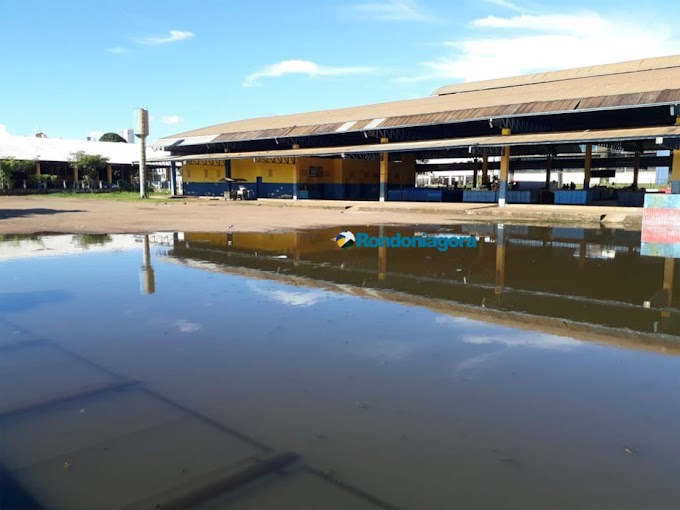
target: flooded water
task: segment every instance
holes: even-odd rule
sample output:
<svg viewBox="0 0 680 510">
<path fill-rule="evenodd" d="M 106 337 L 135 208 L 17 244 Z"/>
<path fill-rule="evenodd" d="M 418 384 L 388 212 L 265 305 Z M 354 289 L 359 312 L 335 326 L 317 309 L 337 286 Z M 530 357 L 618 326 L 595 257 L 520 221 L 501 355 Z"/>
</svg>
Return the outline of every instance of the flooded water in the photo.
<svg viewBox="0 0 680 510">
<path fill-rule="evenodd" d="M 236 233 L 175 233 L 140 236 L 0 236 L 0 495 L 3 508 L 165 508 L 306 509 L 332 508 L 493 509 L 676 509 L 680 500 L 680 266 L 678 260 L 640 256 L 640 232 L 473 224 L 444 228 L 432 225 L 417 227 L 354 228 L 352 232 L 380 236 L 475 236 L 475 248 L 341 248 L 333 241 L 340 228 L 270 234 Z"/>
</svg>

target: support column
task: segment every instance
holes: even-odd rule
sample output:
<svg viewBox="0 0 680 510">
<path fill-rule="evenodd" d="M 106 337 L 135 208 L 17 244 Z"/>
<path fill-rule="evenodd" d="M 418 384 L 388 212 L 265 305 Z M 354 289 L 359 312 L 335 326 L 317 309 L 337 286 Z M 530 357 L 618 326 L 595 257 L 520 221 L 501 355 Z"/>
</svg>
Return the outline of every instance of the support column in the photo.
<svg viewBox="0 0 680 510">
<path fill-rule="evenodd" d="M 106 169 L 107 181 L 110 185 L 112 182 L 112 166 L 109 164 L 107 164 Z"/>
<path fill-rule="evenodd" d="M 478 175 L 478 169 L 479 163 L 477 158 L 475 158 L 473 164 L 473 172 L 472 187 L 473 189 L 477 187 Z"/>
<path fill-rule="evenodd" d="M 293 179 L 293 190 L 292 192 L 294 201 L 298 200 L 299 188 L 300 172 L 301 168 L 300 163 L 300 158 L 296 156 L 295 161 Z"/>
<path fill-rule="evenodd" d="M 36 176 L 40 176 L 41 174 L 41 166 L 39 161 L 36 161 L 35 164 L 35 172 Z"/>
<path fill-rule="evenodd" d="M 378 279 L 383 281 L 386 277 L 387 263 L 387 247 L 384 245 L 378 245 Z M 384 237 L 384 227 L 380 225 L 379 230 L 379 238 Z"/>
<path fill-rule="evenodd" d="M 640 153 L 636 151 L 634 158 L 633 179 L 633 188 L 637 188 L 638 184 L 639 171 L 640 167 Z"/>
<path fill-rule="evenodd" d="M 149 235 L 145 234 L 143 238 L 143 265 L 140 274 L 140 288 L 141 294 L 145 295 L 154 294 L 155 292 L 155 272 L 151 263 Z"/>
<path fill-rule="evenodd" d="M 676 194 L 680 194 L 680 150 L 674 150 L 673 153 L 671 173 L 670 181 L 671 189 L 671 193 Z"/>
<path fill-rule="evenodd" d="M 77 183 L 79 179 L 78 178 L 78 171 L 76 167 L 74 167 L 73 170 L 73 181 Z"/>
<path fill-rule="evenodd" d="M 301 234 L 297 231 L 294 236 L 294 250 L 293 257 L 294 267 L 298 267 L 300 265 L 301 255 L 300 250 L 301 238 Z"/>
<path fill-rule="evenodd" d="M 547 156 L 546 163 L 546 174 L 545 185 L 546 189 L 550 189 L 551 178 L 552 168 L 552 154 L 548 154 Z"/>
<path fill-rule="evenodd" d="M 592 148 L 592 144 L 586 144 L 586 149 L 584 163 L 584 178 L 583 187 L 586 191 L 590 189 L 591 170 Z"/>
<path fill-rule="evenodd" d="M 488 174 L 488 153 L 485 151 L 482 156 L 482 184 L 484 185 L 488 185 L 489 181 Z"/>
<path fill-rule="evenodd" d="M 664 268 L 663 287 L 666 299 L 665 306 L 668 308 L 672 308 L 673 300 L 673 289 L 674 273 L 675 259 L 671 258 L 665 258 L 664 263 Z"/>
<path fill-rule="evenodd" d="M 498 224 L 497 227 L 496 252 L 495 281 L 495 294 L 500 296 L 503 286 L 504 288 L 505 274 L 505 255 L 504 232 L 504 228 L 503 224 Z"/>
<path fill-rule="evenodd" d="M 387 191 L 389 172 L 389 155 L 386 151 L 381 154 L 380 165 L 380 170 L 379 174 L 380 178 L 380 183 L 379 202 L 385 202 L 387 195 Z M 388 143 L 389 139 L 385 137 L 380 139 L 380 143 Z"/>
<path fill-rule="evenodd" d="M 504 146 L 502 152 L 500 168 L 499 188 L 498 195 L 498 207 L 505 207 L 506 203 L 506 196 L 508 183 L 508 179 L 510 167 L 510 146 Z M 502 128 L 502 136 L 509 136 L 512 131 L 508 128 Z"/>
<path fill-rule="evenodd" d="M 173 160 L 170 164 L 170 190 L 171 196 L 177 195 L 177 173 L 176 164 Z M 231 183 L 229 183 L 229 189 L 231 189 Z"/>
</svg>

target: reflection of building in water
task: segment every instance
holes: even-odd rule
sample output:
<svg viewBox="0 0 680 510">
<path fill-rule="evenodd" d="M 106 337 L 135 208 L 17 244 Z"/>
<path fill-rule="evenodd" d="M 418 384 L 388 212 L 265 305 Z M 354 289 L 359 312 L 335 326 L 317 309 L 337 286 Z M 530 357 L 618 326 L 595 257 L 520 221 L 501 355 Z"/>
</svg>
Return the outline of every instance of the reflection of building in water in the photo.
<svg viewBox="0 0 680 510">
<path fill-rule="evenodd" d="M 494 311 L 529 315 L 522 320 L 535 322 L 540 318 L 558 319 L 567 323 L 596 325 L 648 333 L 656 331 L 680 336 L 680 316 L 678 298 L 663 290 L 672 288 L 674 274 L 666 268 L 674 264 L 639 255 L 640 233 L 620 230 L 568 228 L 539 228 L 511 225 L 468 225 L 452 227 L 449 233 L 478 236 L 477 248 L 450 249 L 444 253 L 436 249 L 360 248 L 341 249 L 332 241 L 340 229 L 323 229 L 299 233 L 281 233 L 183 234 L 183 242 L 177 235 L 170 256 L 188 261 L 199 260 L 233 268 L 245 268 L 312 279 L 329 283 L 391 291 L 433 300 L 437 300 Z M 413 233 L 411 228 L 369 227 L 353 230 L 377 236 Z M 418 227 L 431 233 L 443 233 L 436 227 Z"/>
</svg>

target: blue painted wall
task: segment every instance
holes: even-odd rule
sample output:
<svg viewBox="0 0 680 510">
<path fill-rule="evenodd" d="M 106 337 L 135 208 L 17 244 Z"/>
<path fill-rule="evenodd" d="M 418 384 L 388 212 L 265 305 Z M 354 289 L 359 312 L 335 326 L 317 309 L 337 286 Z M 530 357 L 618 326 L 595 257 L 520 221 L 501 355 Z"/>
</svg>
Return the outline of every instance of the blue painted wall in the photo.
<svg viewBox="0 0 680 510">
<path fill-rule="evenodd" d="M 189 196 L 223 196 L 225 192 L 229 189 L 229 183 L 223 182 L 216 183 L 206 182 L 185 182 L 183 185 L 183 194 Z"/>
</svg>

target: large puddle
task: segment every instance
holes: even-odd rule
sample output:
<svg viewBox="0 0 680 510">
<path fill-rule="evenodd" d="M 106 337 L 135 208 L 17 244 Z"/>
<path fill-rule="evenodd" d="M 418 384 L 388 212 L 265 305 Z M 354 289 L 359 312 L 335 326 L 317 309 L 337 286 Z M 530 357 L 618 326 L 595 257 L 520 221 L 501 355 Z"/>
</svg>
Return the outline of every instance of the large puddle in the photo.
<svg viewBox="0 0 680 510">
<path fill-rule="evenodd" d="M 270 234 L 234 233 L 175 233 L 144 236 L 0 236 L 0 490 L 3 508 L 158 508 L 313 509 L 328 508 L 603 509 L 676 508 L 680 497 L 680 264 L 677 260 L 640 256 L 640 232 L 513 226 L 465 225 L 444 230 L 435 226 L 352 229 L 375 236 L 411 236 L 417 231 L 444 237 L 475 236 L 476 248 L 339 248 L 333 240 L 340 228 Z"/>
</svg>

